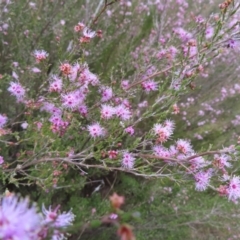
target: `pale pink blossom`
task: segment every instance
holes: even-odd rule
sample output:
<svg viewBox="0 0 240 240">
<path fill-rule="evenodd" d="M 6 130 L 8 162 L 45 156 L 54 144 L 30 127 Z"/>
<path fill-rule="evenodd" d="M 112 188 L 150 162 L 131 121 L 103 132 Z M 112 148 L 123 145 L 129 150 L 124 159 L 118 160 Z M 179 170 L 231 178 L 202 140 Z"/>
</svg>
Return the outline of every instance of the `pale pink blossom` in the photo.
<svg viewBox="0 0 240 240">
<path fill-rule="evenodd" d="M 34 67 L 30 70 L 34 73 L 40 73 L 41 71 L 39 68 L 35 67 Z"/>
<path fill-rule="evenodd" d="M 3 126 L 7 123 L 8 119 L 6 115 L 4 115 L 0 114 L 0 128 L 5 127 Z"/>
<path fill-rule="evenodd" d="M 1 155 L 0 157 L 0 164 L 1 166 L 4 162 L 4 159 Z"/>
<path fill-rule="evenodd" d="M 131 117 L 131 111 L 122 104 L 121 104 L 117 106 L 116 105 L 115 112 L 116 114 L 121 120 L 126 121 L 124 120 L 129 120 Z"/>
<path fill-rule="evenodd" d="M 85 28 L 85 24 L 84 24 L 81 22 L 79 22 L 75 27 L 74 25 L 74 30 L 75 32 L 79 32 L 83 30 Z"/>
<path fill-rule="evenodd" d="M 209 185 L 210 180 L 211 176 L 211 173 L 208 171 L 204 172 L 199 172 L 194 175 L 195 181 L 195 187 L 197 191 L 202 191 L 206 190 Z"/>
<path fill-rule="evenodd" d="M 50 83 L 49 90 L 51 92 L 56 92 L 60 93 L 62 90 L 63 82 L 62 84 L 62 79 L 58 77 L 55 75 L 54 76 L 53 74 L 52 79 Z"/>
<path fill-rule="evenodd" d="M 20 83 L 14 82 L 10 82 L 10 87 L 8 89 L 9 92 L 13 95 L 19 100 L 20 100 L 24 97 L 25 93 L 25 90 Z"/>
<path fill-rule="evenodd" d="M 83 102 L 85 98 L 85 95 L 80 92 L 82 91 L 72 91 L 74 92 L 70 92 L 66 94 L 63 94 L 61 95 L 62 99 L 62 103 L 63 107 L 71 109 L 74 109 L 80 106 Z"/>
<path fill-rule="evenodd" d="M 231 159 L 232 158 L 228 155 L 224 154 L 218 155 L 220 154 L 215 154 L 214 157 L 213 165 L 220 169 L 224 169 L 226 166 L 227 168 L 231 167 L 231 163 L 229 162 Z"/>
<path fill-rule="evenodd" d="M 113 93 L 112 88 L 108 87 L 102 87 L 100 90 L 102 96 L 101 101 L 104 102 L 108 101 L 113 97 Z"/>
<path fill-rule="evenodd" d="M 35 50 L 34 52 L 34 56 L 36 60 L 38 63 L 46 59 L 47 58 L 49 54 L 44 50 Z"/>
<path fill-rule="evenodd" d="M 79 41 L 81 42 L 79 43 L 89 43 L 91 39 L 95 37 L 96 36 L 96 32 L 89 29 L 90 28 L 85 27 L 83 30 L 83 37 L 81 37 Z"/>
<path fill-rule="evenodd" d="M 83 104 L 84 105 L 81 105 L 78 109 L 82 116 L 86 117 L 88 113 L 88 107 L 87 106 Z"/>
<path fill-rule="evenodd" d="M 159 157 L 171 157 L 171 155 L 168 149 L 164 147 L 161 145 L 157 145 L 153 147 L 154 154 Z"/>
<path fill-rule="evenodd" d="M 148 93 L 152 91 L 156 91 L 158 90 L 158 86 L 156 82 L 152 80 L 147 80 L 149 81 L 145 81 L 141 84 L 143 89 L 146 93 Z"/>
<path fill-rule="evenodd" d="M 105 130 L 99 123 L 95 123 L 91 125 L 86 126 L 88 127 L 87 128 L 91 136 L 92 137 L 94 138 L 104 136 L 106 131 Z"/>
<path fill-rule="evenodd" d="M 101 108 L 101 117 L 104 119 L 111 119 L 115 114 L 115 108 L 109 105 L 102 105 Z"/>
<path fill-rule="evenodd" d="M 227 190 L 228 199 L 232 201 L 236 201 L 239 197 L 240 199 L 240 178 L 238 176 L 234 176 L 229 182 L 229 184 Z"/>
<path fill-rule="evenodd" d="M 123 153 L 122 163 L 122 167 L 129 169 L 132 169 L 134 166 L 135 158 L 132 153 L 126 152 Z"/>
<path fill-rule="evenodd" d="M 128 126 L 130 127 L 125 128 L 125 132 L 131 135 L 131 137 L 134 133 L 134 128 L 132 126 Z"/>
<path fill-rule="evenodd" d="M 153 130 L 154 134 L 158 137 L 157 141 L 161 143 L 166 142 L 170 137 L 173 133 L 173 130 L 170 128 L 166 126 L 165 126 L 162 124 L 157 123 L 157 124 L 154 125 Z"/>
<path fill-rule="evenodd" d="M 80 72 L 79 77 L 78 79 L 81 84 L 87 84 L 85 85 L 92 84 L 90 85 L 95 86 L 99 84 L 99 80 L 97 76 L 97 75 L 94 74 L 90 72 L 88 68 L 85 68 Z"/>
<path fill-rule="evenodd" d="M 124 80 L 121 82 L 121 86 L 124 90 L 128 88 L 129 84 L 129 81 L 128 80 Z"/>
<path fill-rule="evenodd" d="M 96 36 L 96 32 L 86 27 L 83 29 L 83 34 L 85 38 L 94 38 Z"/>
<path fill-rule="evenodd" d="M 191 153 L 193 150 L 191 145 L 189 141 L 181 139 L 179 139 L 176 143 L 176 148 L 179 152 L 184 154 Z"/>
</svg>

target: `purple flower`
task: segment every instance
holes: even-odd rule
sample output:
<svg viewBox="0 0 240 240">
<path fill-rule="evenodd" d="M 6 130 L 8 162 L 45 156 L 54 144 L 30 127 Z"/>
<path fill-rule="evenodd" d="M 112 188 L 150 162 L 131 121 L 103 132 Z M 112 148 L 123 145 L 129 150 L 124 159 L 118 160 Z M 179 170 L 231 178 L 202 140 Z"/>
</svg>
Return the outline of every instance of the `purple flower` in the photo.
<svg viewBox="0 0 240 240">
<path fill-rule="evenodd" d="M 90 125 L 87 127 L 89 132 L 91 136 L 91 137 L 95 138 L 96 137 L 104 136 L 105 134 L 105 129 L 102 127 L 101 127 L 99 123 L 95 123 L 91 125 Z"/>
<path fill-rule="evenodd" d="M 152 80 L 147 80 L 149 81 L 144 81 L 142 84 L 142 88 L 144 89 L 146 93 L 150 93 L 149 92 L 158 90 L 158 86 L 157 83 Z"/>
<path fill-rule="evenodd" d="M 126 152 L 123 153 L 122 163 L 122 167 L 130 169 L 132 169 L 134 165 L 135 158 L 134 158 L 132 153 Z"/>
<path fill-rule="evenodd" d="M 13 95 L 19 100 L 20 100 L 24 97 L 25 93 L 25 90 L 20 83 L 12 82 L 10 82 L 10 87 L 8 89 L 9 92 Z"/>
<path fill-rule="evenodd" d="M 108 87 L 104 87 L 100 90 L 102 95 L 101 101 L 104 102 L 108 101 L 113 97 L 113 93 L 112 88 Z"/>
<path fill-rule="evenodd" d="M 71 210 L 68 212 L 59 213 L 58 211 L 60 207 L 61 206 L 57 206 L 53 211 L 50 206 L 48 210 L 47 210 L 43 204 L 42 210 L 45 218 L 44 221 L 45 224 L 52 226 L 55 228 L 65 228 L 71 225 L 74 220 L 75 216 L 72 212 Z"/>
<path fill-rule="evenodd" d="M 132 126 L 128 126 L 130 127 L 125 128 L 125 132 L 131 135 L 131 137 L 134 133 L 134 128 Z"/>
<path fill-rule="evenodd" d="M 109 119 L 113 117 L 115 113 L 115 108 L 109 105 L 105 105 L 105 104 L 101 106 L 101 117 L 104 119 Z"/>
<path fill-rule="evenodd" d="M 124 121 L 130 119 L 131 117 L 131 112 L 127 107 L 122 104 L 118 105 L 115 109 L 115 112 L 118 117 L 122 120 Z"/>
<path fill-rule="evenodd" d="M 83 104 L 84 105 L 79 106 L 78 111 L 79 109 L 80 114 L 85 117 L 87 116 L 88 112 L 88 107 L 87 106 Z"/>
<path fill-rule="evenodd" d="M 235 41 L 233 39 L 229 39 L 227 43 L 227 48 L 234 48 L 236 45 Z"/>
<path fill-rule="evenodd" d="M 197 191 L 202 191 L 206 190 L 209 184 L 211 176 L 211 173 L 207 171 L 205 172 L 200 172 L 196 173 L 194 177 L 196 182 L 195 183 L 195 187 Z"/>
<path fill-rule="evenodd" d="M 27 240 L 38 239 L 38 234 L 41 229 L 42 224 L 42 219 L 41 215 L 37 213 L 37 209 L 35 205 L 30 205 L 27 198 L 21 199 L 13 194 L 9 196 L 4 196 L 1 202 L 0 213 L 0 239 L 22 239 Z"/>
<path fill-rule="evenodd" d="M 1 166 L 4 162 L 4 159 L 1 155 L 0 157 L 0 164 Z"/>
<path fill-rule="evenodd" d="M 235 176 L 229 181 L 229 185 L 227 191 L 228 195 L 228 199 L 234 201 L 238 199 L 239 197 L 240 199 L 240 178 Z"/>
<path fill-rule="evenodd" d="M 54 76 L 53 74 L 52 79 L 50 83 L 49 90 L 51 92 L 61 92 L 62 90 L 63 82 L 62 84 L 62 79 L 58 77 L 55 75 Z"/>
<path fill-rule="evenodd" d="M 74 91 L 66 94 L 62 94 L 62 99 L 63 107 L 70 109 L 72 109 L 72 110 L 79 106 L 83 103 L 84 97 L 85 96 L 80 96 L 80 93 L 76 91 Z"/>
<path fill-rule="evenodd" d="M 0 113 L 0 128 L 2 128 L 6 123 L 8 119 L 5 115 L 1 115 Z"/>
</svg>

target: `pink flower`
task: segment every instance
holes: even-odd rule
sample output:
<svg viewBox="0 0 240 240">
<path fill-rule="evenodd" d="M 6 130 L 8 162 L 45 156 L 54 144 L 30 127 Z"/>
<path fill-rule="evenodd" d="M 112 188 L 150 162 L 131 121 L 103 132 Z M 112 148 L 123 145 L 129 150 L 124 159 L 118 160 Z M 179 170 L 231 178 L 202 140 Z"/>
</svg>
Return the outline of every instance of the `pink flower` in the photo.
<svg viewBox="0 0 240 240">
<path fill-rule="evenodd" d="M 68 63 L 64 63 L 62 64 L 61 64 L 59 68 L 61 72 L 65 75 L 70 75 L 72 72 L 72 66 Z"/>
<path fill-rule="evenodd" d="M 191 170 L 194 171 L 195 171 L 208 165 L 209 165 L 209 161 L 208 163 L 203 157 L 199 156 L 200 157 L 196 157 L 190 160 L 191 166 Z M 189 157 L 192 155 L 192 156 L 197 154 L 193 152 L 194 153 L 191 153 Z"/>
<path fill-rule="evenodd" d="M 109 105 L 102 105 L 101 112 L 101 117 L 104 119 L 109 119 L 113 117 L 115 113 L 115 108 Z"/>
<path fill-rule="evenodd" d="M 25 93 L 25 90 L 20 83 L 12 82 L 10 82 L 10 87 L 8 89 L 9 92 L 13 95 L 19 100 L 20 100 L 24 97 Z"/>
<path fill-rule="evenodd" d="M 52 92 L 61 92 L 62 90 L 62 79 L 58 77 L 55 75 L 53 75 L 52 78 L 53 80 L 50 84 L 49 91 Z"/>
<path fill-rule="evenodd" d="M 39 239 L 38 234 L 41 229 L 42 225 L 42 218 L 38 211 L 36 205 L 30 204 L 28 198 L 22 199 L 12 194 L 8 196 L 1 196 L 0 219 L 1 224 L 0 231 L 0 235 L 1 239 L 23 239 L 27 240 L 34 239 Z"/>
<path fill-rule="evenodd" d="M 85 96 L 78 91 L 74 91 L 66 94 L 62 94 L 62 101 L 63 107 L 71 109 L 75 109 L 77 107 L 81 104 L 83 103 Z"/>
<path fill-rule="evenodd" d="M 125 132 L 131 135 L 131 137 L 134 133 L 134 128 L 132 126 L 128 126 L 130 127 L 125 128 Z"/>
<path fill-rule="evenodd" d="M 44 102 L 42 108 L 41 106 L 41 111 L 45 111 L 54 115 L 62 115 L 62 113 L 61 109 L 60 109 L 56 107 L 55 106 L 54 104 L 46 102 Z"/>
<path fill-rule="evenodd" d="M 88 109 L 86 105 L 82 105 L 78 108 L 80 109 L 78 109 L 82 116 L 86 117 L 88 113 Z"/>
<path fill-rule="evenodd" d="M 23 122 L 21 125 L 21 126 L 23 129 L 27 129 L 27 128 L 29 124 L 27 122 Z"/>
<path fill-rule="evenodd" d="M 110 150 L 109 152 L 108 150 L 108 155 L 110 159 L 116 159 L 118 155 L 118 151 L 114 150 Z"/>
<path fill-rule="evenodd" d="M 120 105 L 119 105 L 115 108 L 115 112 L 118 117 L 122 120 L 127 120 L 131 118 L 131 113 L 129 109 L 127 108 L 122 104 Z"/>
<path fill-rule="evenodd" d="M 235 40 L 231 39 L 229 39 L 226 46 L 228 47 L 226 48 L 235 48 L 237 45 Z"/>
<path fill-rule="evenodd" d="M 79 63 L 76 63 L 72 68 L 72 70 L 70 74 L 71 75 L 68 75 L 70 81 L 73 82 L 76 80 L 78 73 L 80 69 L 80 67 Z"/>
<path fill-rule="evenodd" d="M 155 134 L 158 138 L 157 141 L 161 143 L 165 142 L 169 139 L 173 132 L 171 128 L 158 123 L 154 125 L 153 130 Z"/>
<path fill-rule="evenodd" d="M 207 171 L 205 172 L 199 172 L 194 175 L 195 181 L 196 181 L 195 184 L 195 189 L 198 191 L 202 191 L 206 190 L 209 184 L 211 176 L 211 173 Z"/>
<path fill-rule="evenodd" d="M 102 127 L 101 127 L 99 123 L 95 123 L 93 124 L 88 126 L 87 128 L 91 136 L 91 137 L 95 138 L 96 137 L 100 137 L 105 135 L 105 129 Z"/>
<path fill-rule="evenodd" d="M 134 165 L 135 159 L 133 156 L 133 154 L 128 152 L 124 152 L 123 154 L 122 163 L 122 167 L 130 169 L 132 169 Z"/>
<path fill-rule="evenodd" d="M 175 146 L 171 145 L 169 148 L 170 157 L 176 157 L 176 156 L 178 153 L 178 151 Z"/>
<path fill-rule="evenodd" d="M 169 150 L 161 145 L 157 145 L 153 147 L 153 150 L 156 156 L 161 157 L 170 157 L 170 153 Z"/>
<path fill-rule="evenodd" d="M 116 220 L 118 217 L 118 215 L 114 213 L 112 213 L 109 215 L 109 219 Z"/>
<path fill-rule="evenodd" d="M 125 90 L 129 85 L 129 81 L 127 80 L 123 80 L 121 83 L 121 87 Z"/>
<path fill-rule="evenodd" d="M 4 159 L 1 155 L 0 157 L 0 164 L 1 166 L 4 162 Z"/>
<path fill-rule="evenodd" d="M 232 159 L 231 158 L 230 156 L 225 154 L 220 154 L 222 155 L 215 154 L 214 157 L 213 165 L 220 169 L 224 169 L 226 167 L 231 167 L 231 163 L 227 162 Z"/>
<path fill-rule="evenodd" d="M 240 199 L 240 181 L 239 177 L 234 176 L 231 180 L 230 179 L 229 185 L 227 189 L 228 199 L 232 201 L 234 201 L 238 199 L 239 197 Z"/>
<path fill-rule="evenodd" d="M 85 85 L 92 84 L 90 85 L 95 86 L 99 84 L 99 80 L 97 76 L 89 71 L 89 70 L 87 67 L 83 69 L 79 75 L 79 78 L 78 79 L 81 84 L 87 84 Z"/>
<path fill-rule="evenodd" d="M 179 152 L 184 154 L 191 153 L 193 150 L 191 145 L 188 141 L 180 139 L 176 142 L 176 148 Z"/>
<path fill-rule="evenodd" d="M 41 71 L 39 68 L 35 67 L 34 67 L 30 70 L 34 73 L 40 73 Z"/>
<path fill-rule="evenodd" d="M 75 216 L 70 209 L 70 211 L 66 213 L 67 212 L 59 213 L 58 211 L 60 207 L 61 206 L 57 206 L 53 211 L 50 206 L 48 211 L 43 204 L 42 211 L 45 218 L 43 222 L 46 224 L 51 225 L 56 228 L 65 228 L 71 225 L 75 217 Z"/>
<path fill-rule="evenodd" d="M 46 51 L 42 50 L 35 50 L 34 52 L 34 56 L 36 60 L 38 63 L 46 59 L 48 56 L 49 55 Z"/>
<path fill-rule="evenodd" d="M 165 56 L 167 53 L 168 52 L 164 49 L 162 49 L 162 50 L 158 52 L 156 56 L 159 60 L 163 58 L 164 56 L 165 58 Z"/>
<path fill-rule="evenodd" d="M 178 35 L 180 39 L 184 42 L 188 41 L 192 36 L 193 35 L 182 28 L 180 27 L 174 30 L 174 32 Z"/>
<path fill-rule="evenodd" d="M 209 39 L 213 37 L 214 33 L 214 28 L 210 26 L 209 28 L 208 26 L 205 32 L 206 39 Z"/>
<path fill-rule="evenodd" d="M 168 54 L 167 55 L 169 59 L 174 59 L 176 56 L 178 51 L 177 48 L 173 47 L 175 46 L 170 46 L 168 50 Z"/>
<path fill-rule="evenodd" d="M 13 71 L 12 73 L 12 77 L 16 79 L 17 81 L 19 78 L 19 77 L 16 73 L 16 72 Z"/>
<path fill-rule="evenodd" d="M 35 122 L 36 126 L 37 124 L 37 129 L 40 130 L 41 129 L 43 124 L 40 122 Z"/>
<path fill-rule="evenodd" d="M 69 122 L 65 121 L 63 121 L 61 115 L 53 115 L 49 120 L 52 124 L 51 129 L 53 133 L 60 133 L 62 135 L 64 134 L 66 130 L 69 125 Z"/>
<path fill-rule="evenodd" d="M 85 27 L 83 30 L 83 33 L 84 37 L 88 38 L 92 38 L 96 36 L 96 32 L 89 29 L 90 28 Z"/>
<path fill-rule="evenodd" d="M 79 22 L 75 27 L 74 25 L 74 30 L 75 32 L 79 32 L 83 30 L 85 27 L 85 25 L 81 22 Z"/>
<path fill-rule="evenodd" d="M 144 81 L 142 84 L 143 91 L 144 89 L 146 93 L 150 93 L 149 92 L 158 90 L 158 86 L 157 83 L 152 80 L 148 80 L 150 81 Z"/>
<path fill-rule="evenodd" d="M 6 124 L 8 120 L 7 116 L 0 114 L 0 128 L 4 127 L 5 123 Z"/>
<path fill-rule="evenodd" d="M 79 41 L 82 43 L 89 43 L 91 39 L 92 37 L 93 39 L 96 35 L 96 32 L 89 29 L 90 28 L 85 27 L 83 30 L 83 37 L 81 37 Z"/>
<path fill-rule="evenodd" d="M 112 88 L 108 87 L 103 87 L 100 91 L 102 95 L 101 101 L 104 102 L 108 101 L 113 97 L 113 93 Z"/>
<path fill-rule="evenodd" d="M 164 121 L 163 126 L 169 130 L 171 132 L 173 132 L 175 125 L 175 123 L 171 120 L 165 120 L 165 123 Z"/>
</svg>

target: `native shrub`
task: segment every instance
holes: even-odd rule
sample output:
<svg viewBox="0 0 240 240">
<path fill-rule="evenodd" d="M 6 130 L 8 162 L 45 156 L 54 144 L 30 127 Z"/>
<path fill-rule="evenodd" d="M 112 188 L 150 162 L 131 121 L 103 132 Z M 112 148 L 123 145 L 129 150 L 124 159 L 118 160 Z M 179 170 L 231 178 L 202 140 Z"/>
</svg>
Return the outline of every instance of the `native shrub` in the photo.
<svg viewBox="0 0 240 240">
<path fill-rule="evenodd" d="M 198 1 L 193 4 L 183 1 L 104 1 L 95 2 L 83 1 L 41 1 L 36 2 L 22 1 L 15 2 L 7 1 L 0 1 L 1 67 L 1 110 L 0 121 L 1 175 L 3 190 L 7 187 L 24 195 L 30 195 L 36 202 L 57 205 L 54 210 L 43 208 L 44 215 L 51 215 L 53 239 L 63 239 L 65 235 L 57 228 L 64 228 L 72 223 L 74 216 L 71 212 L 63 213 L 67 223 L 57 225 L 58 211 L 58 203 L 74 207 L 80 198 L 89 207 L 95 208 L 89 197 L 105 187 L 110 187 L 103 197 L 108 196 L 116 182 L 120 184 L 128 177 L 127 185 L 131 186 L 120 194 L 129 197 L 133 191 L 136 179 L 165 179 L 182 184 L 192 182 L 196 191 L 203 191 L 210 189 L 219 193 L 230 201 L 237 202 L 240 197 L 240 177 L 234 172 L 238 157 L 238 146 L 232 145 L 217 149 L 207 146 L 200 151 L 196 151 L 190 139 L 181 132 L 173 119 L 178 120 L 180 110 L 178 102 L 181 97 L 195 88 L 195 81 L 205 77 L 217 65 L 215 60 L 239 50 L 239 4 L 229 0 L 219 4 L 212 2 L 214 14 L 206 11 L 201 15 L 200 9 L 209 9 L 209 2 Z M 110 199 L 112 209 L 106 200 L 98 214 L 103 217 L 96 222 L 93 209 L 90 225 L 85 217 L 75 216 L 83 229 L 104 224 L 116 225 L 121 239 L 135 239 L 131 226 L 125 223 L 138 216 L 138 212 L 134 212 L 129 215 L 121 210 L 120 206 L 124 203 L 124 197 L 112 192 Z M 32 235 L 45 239 L 48 235 L 48 226 L 34 208 L 29 208 L 39 225 L 39 232 L 33 233 L 31 226 L 26 226 Z M 18 202 L 17 198 L 4 196 L 2 202 L 2 213 L 6 202 L 17 209 L 26 208 L 26 201 Z M 2 232 L 0 236 L 4 239 L 13 237 Z"/>
</svg>

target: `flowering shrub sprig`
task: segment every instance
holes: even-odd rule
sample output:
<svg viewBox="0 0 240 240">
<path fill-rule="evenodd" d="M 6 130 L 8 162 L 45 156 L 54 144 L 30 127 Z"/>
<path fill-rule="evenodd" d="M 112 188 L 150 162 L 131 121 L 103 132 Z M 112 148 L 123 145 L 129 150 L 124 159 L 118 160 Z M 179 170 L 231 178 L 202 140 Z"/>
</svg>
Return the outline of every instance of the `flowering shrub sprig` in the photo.
<svg viewBox="0 0 240 240">
<path fill-rule="evenodd" d="M 239 154 L 237 144 L 217 150 L 208 149 L 196 151 L 193 143 L 183 135 L 179 136 L 177 119 L 181 111 L 178 102 L 179 98 L 189 90 L 196 88 L 197 77 L 207 77 L 209 69 L 213 68 L 215 60 L 234 50 L 239 50 L 239 42 L 237 37 L 240 33 L 238 20 L 240 4 L 233 5 L 233 1 L 226 1 L 219 5 L 218 13 L 207 18 L 193 12 L 189 18 L 184 17 L 191 3 L 175 0 L 176 4 L 142 1 L 101 1 L 92 5 L 96 10 L 91 20 L 89 16 L 70 23 L 71 27 L 64 29 L 66 22 L 61 19 L 54 28 L 54 42 L 47 34 L 45 30 L 51 22 L 47 22 L 38 35 L 27 29 L 22 33 L 27 39 L 29 45 L 27 58 L 14 59 L 12 53 L 4 55 L 4 59 L 11 57 L 11 63 L 4 64 L 1 76 L 3 94 L 12 102 L 14 109 L 2 108 L 0 116 L 0 159 L 1 177 L 4 182 L 10 181 L 18 186 L 35 184 L 45 192 L 56 190 L 67 179 L 73 182 L 115 172 L 123 172 L 134 177 L 153 178 L 165 178 L 174 181 L 192 181 L 197 191 L 204 191 L 209 188 L 226 197 L 230 201 L 237 202 L 240 197 L 240 178 L 234 170 Z M 59 207 L 47 209 L 43 207 L 44 220 L 37 212 L 35 206 L 29 207 L 27 200 L 20 200 L 14 196 L 3 198 L 1 210 L 4 224 L 0 237 L 11 238 L 34 239 L 39 235 L 43 240 L 51 232 L 53 239 L 64 239 L 61 229 L 73 224 L 74 216 L 72 212 L 58 214 Z M 1 33 L 5 45 L 12 45 L 11 39 L 15 39 L 14 27 L 0 22 Z M 15 214 L 24 209 L 27 218 L 32 216 L 33 222 L 16 231 Z M 135 239 L 130 226 L 122 223 L 117 230 L 122 239 Z M 13 12 L 16 5 L 8 1 L 0 2 L 0 9 L 5 14 Z M 110 198 L 113 208 L 119 209 L 124 200 L 115 194 Z M 141 23 L 149 30 L 138 35 Z M 145 17 L 134 20 L 133 13 L 137 14 L 141 13 Z M 36 12 L 35 3 L 30 3 L 29 11 Z M 4 213 L 16 209 L 11 219 Z M 108 23 L 113 20 L 116 26 L 108 30 Z M 53 13 L 57 12 L 57 3 L 52 5 Z M 45 50 L 41 43 L 49 40 L 50 47 L 45 43 Z M 151 15 L 155 16 L 159 21 L 150 20 Z M 170 16 L 173 11 L 177 12 L 176 16 Z M 107 51 L 109 55 L 102 62 Z M 76 173 L 77 179 L 70 178 Z M 166 24 L 171 22 L 171 28 Z M 105 21 L 99 20 L 104 17 Z"/>
</svg>

